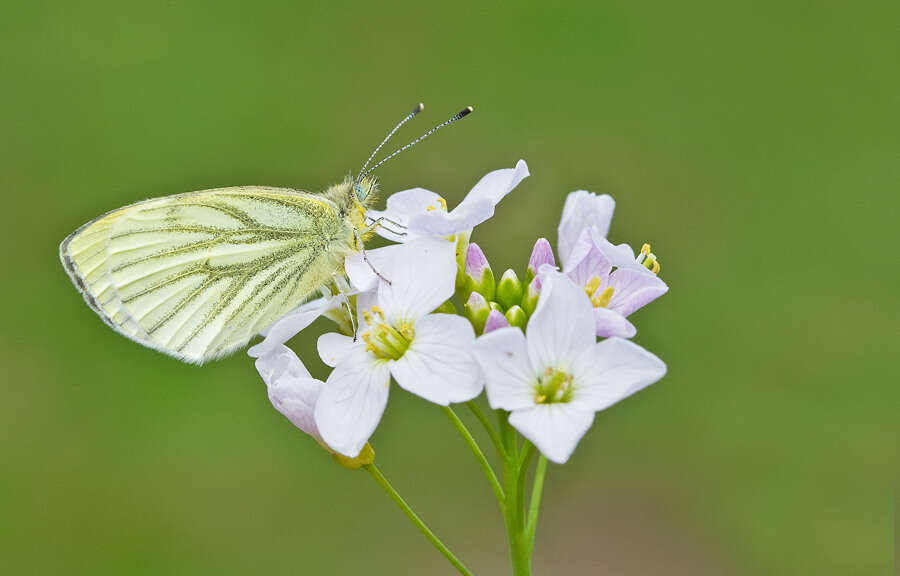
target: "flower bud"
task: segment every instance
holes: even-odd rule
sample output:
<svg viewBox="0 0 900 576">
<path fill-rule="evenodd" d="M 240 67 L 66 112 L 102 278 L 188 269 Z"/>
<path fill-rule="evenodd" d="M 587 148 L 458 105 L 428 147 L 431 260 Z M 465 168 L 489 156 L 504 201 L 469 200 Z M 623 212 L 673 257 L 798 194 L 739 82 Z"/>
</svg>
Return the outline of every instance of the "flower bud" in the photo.
<svg viewBox="0 0 900 576">
<path fill-rule="evenodd" d="M 521 306 L 527 316 L 531 316 L 536 308 L 540 294 L 540 278 L 534 278 L 528 285 L 527 289 L 524 294 L 521 302 Z"/>
<path fill-rule="evenodd" d="M 497 329 L 507 327 L 510 325 L 503 313 L 498 310 L 491 310 L 486 320 L 483 332 L 486 334 Z"/>
<path fill-rule="evenodd" d="M 525 282 L 529 284 L 539 272 L 542 266 L 547 265 L 555 267 L 555 260 L 552 249 L 549 242 L 546 238 L 540 238 L 535 242 L 528 264 Z"/>
<path fill-rule="evenodd" d="M 490 300 L 494 298 L 496 288 L 495 279 L 491 268 L 483 252 L 477 244 L 473 243 L 468 245 L 465 260 L 465 284 L 461 295 L 466 301 L 471 292 L 479 292 L 486 300 Z"/>
<path fill-rule="evenodd" d="M 375 459 L 375 454 L 374 450 L 368 442 L 367 442 L 358 455 L 353 458 L 348 457 L 338 453 L 333 453 L 332 456 L 333 460 L 339 465 L 348 469 L 355 470 L 373 463 Z"/>
<path fill-rule="evenodd" d="M 510 326 L 520 327 L 524 332 L 527 324 L 528 318 L 524 310 L 519 305 L 515 305 L 507 310 L 505 317 Z"/>
<path fill-rule="evenodd" d="M 495 299 L 504 309 L 508 309 L 513 306 L 517 305 L 521 301 L 523 294 L 523 286 L 516 274 L 511 268 L 503 273 L 497 286 Z"/>
<path fill-rule="evenodd" d="M 466 285 L 465 266 L 466 256 L 468 251 L 469 239 L 472 231 L 455 234 L 447 239 L 456 242 L 456 257 L 457 271 L 455 289 L 462 295 Z M 463 299 L 467 299 L 469 293 L 465 293 Z"/>
<path fill-rule="evenodd" d="M 472 292 L 464 305 L 465 313 L 475 329 L 476 334 L 481 334 L 484 328 L 486 321 L 491 309 L 488 303 L 482 295 L 477 292 Z"/>
</svg>

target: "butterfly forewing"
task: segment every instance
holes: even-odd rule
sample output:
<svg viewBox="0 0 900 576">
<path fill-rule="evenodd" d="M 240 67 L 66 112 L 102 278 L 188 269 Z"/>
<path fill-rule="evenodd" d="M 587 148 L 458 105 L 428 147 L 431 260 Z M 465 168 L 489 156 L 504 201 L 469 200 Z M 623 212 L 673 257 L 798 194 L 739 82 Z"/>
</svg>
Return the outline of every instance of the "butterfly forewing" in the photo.
<svg viewBox="0 0 900 576">
<path fill-rule="evenodd" d="M 60 253 L 65 267 L 90 306 L 113 328 L 138 342 L 187 361 L 199 363 L 232 352 L 298 304 L 329 279 L 352 244 L 352 229 L 339 216 L 334 205 L 324 198 L 287 189 L 253 187 L 210 190 L 150 200 L 117 210 L 86 224 L 63 242 Z"/>
</svg>

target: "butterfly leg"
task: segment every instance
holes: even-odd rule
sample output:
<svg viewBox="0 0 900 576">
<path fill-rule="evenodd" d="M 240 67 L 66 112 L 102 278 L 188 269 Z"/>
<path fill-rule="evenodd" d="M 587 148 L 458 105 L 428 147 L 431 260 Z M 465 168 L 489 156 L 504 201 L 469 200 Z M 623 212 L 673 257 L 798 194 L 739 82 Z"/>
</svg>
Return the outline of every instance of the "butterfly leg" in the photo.
<svg viewBox="0 0 900 576">
<path fill-rule="evenodd" d="M 332 275 L 335 286 L 338 292 L 343 298 L 343 303 L 346 307 L 353 334 L 353 341 L 356 342 L 358 330 L 355 317 L 348 294 L 344 290 L 342 283 L 336 273 L 333 273 Z"/>
<path fill-rule="evenodd" d="M 384 281 L 389 285 L 392 285 L 391 281 L 384 277 L 372 264 L 368 259 L 367 254 L 363 246 L 363 242 L 361 238 L 360 234 L 358 230 L 354 229 L 354 233 L 362 255 L 364 261 L 375 274 L 379 278 Z"/>
<path fill-rule="evenodd" d="M 405 230 L 406 228 L 403 224 L 385 217 L 379 217 L 379 218 L 371 220 L 371 223 L 364 228 L 362 232 L 364 234 L 368 233 L 377 228 L 382 227 L 393 234 L 399 236 L 406 236 L 406 231 L 399 231 L 385 225 L 384 223 L 386 222 L 400 229 Z"/>
</svg>

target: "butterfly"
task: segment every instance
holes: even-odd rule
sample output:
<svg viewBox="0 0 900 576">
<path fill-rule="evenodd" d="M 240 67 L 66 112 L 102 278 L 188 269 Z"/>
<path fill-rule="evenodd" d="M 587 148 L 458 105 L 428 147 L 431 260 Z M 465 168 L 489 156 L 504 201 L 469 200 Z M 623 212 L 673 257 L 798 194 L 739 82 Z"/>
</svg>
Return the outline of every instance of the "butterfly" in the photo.
<svg viewBox="0 0 900 576">
<path fill-rule="evenodd" d="M 141 201 L 109 212 L 82 225 L 59 245 L 62 265 L 90 308 L 111 328 L 136 342 L 187 362 L 199 364 L 230 354 L 332 281 L 343 269 L 344 258 L 353 251 L 364 250 L 364 240 L 383 222 L 365 216 L 377 193 L 376 179 L 369 174 L 393 157 L 472 111 L 470 106 L 368 168 L 373 158 L 397 130 L 424 109 L 421 103 L 391 130 L 370 156 L 356 178 L 348 177 L 319 194 L 286 188 L 243 186 L 205 190 Z"/>
</svg>

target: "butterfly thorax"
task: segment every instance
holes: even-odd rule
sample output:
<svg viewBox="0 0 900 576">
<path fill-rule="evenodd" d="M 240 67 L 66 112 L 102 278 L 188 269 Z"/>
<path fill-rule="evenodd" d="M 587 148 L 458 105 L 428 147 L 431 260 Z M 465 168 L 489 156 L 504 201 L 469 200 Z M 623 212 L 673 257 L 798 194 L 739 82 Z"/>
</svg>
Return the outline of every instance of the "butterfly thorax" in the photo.
<svg viewBox="0 0 900 576">
<path fill-rule="evenodd" d="M 375 178 L 364 178 L 358 183 L 349 177 L 343 181 L 330 187 L 322 195 L 334 204 L 337 209 L 340 218 L 358 232 L 364 241 L 373 233 L 367 230 L 366 215 L 368 207 L 375 201 L 377 193 L 377 183 Z M 355 248 L 362 248 L 360 245 Z"/>
</svg>

